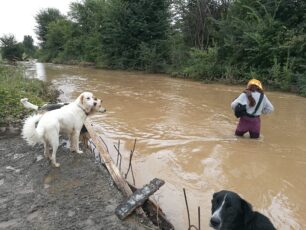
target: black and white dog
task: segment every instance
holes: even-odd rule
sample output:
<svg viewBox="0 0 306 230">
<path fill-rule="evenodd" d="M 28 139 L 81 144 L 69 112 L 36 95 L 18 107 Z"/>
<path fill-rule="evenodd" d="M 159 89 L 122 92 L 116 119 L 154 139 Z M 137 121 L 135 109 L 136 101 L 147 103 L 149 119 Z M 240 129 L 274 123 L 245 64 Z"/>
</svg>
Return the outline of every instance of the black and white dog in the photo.
<svg viewBox="0 0 306 230">
<path fill-rule="evenodd" d="M 210 225 L 213 229 L 220 230 L 274 230 L 276 229 L 268 218 L 262 214 L 258 212 L 252 210 L 252 206 L 246 201 L 240 197 L 237 193 L 229 191 L 223 190 L 213 194 L 212 205 L 212 216 L 210 220 Z"/>
</svg>

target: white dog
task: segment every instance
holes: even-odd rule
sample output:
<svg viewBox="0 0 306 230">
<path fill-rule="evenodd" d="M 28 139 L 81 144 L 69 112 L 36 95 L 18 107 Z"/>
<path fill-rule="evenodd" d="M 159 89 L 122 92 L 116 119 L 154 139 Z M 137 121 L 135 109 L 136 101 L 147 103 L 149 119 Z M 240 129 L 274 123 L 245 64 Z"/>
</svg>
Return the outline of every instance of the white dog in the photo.
<svg viewBox="0 0 306 230">
<path fill-rule="evenodd" d="M 37 143 L 44 143 L 44 156 L 49 158 L 56 168 L 60 166 L 60 164 L 56 162 L 56 154 L 59 144 L 59 134 L 64 133 L 68 135 L 70 142 L 70 150 L 79 153 L 83 153 L 79 148 L 79 135 L 85 120 L 88 115 L 96 111 L 105 112 L 105 109 L 101 107 L 101 100 L 94 97 L 92 93 L 88 92 L 84 92 L 73 102 L 58 109 L 48 111 L 44 113 L 35 115 L 28 118 L 26 120 L 23 127 L 22 134 L 23 138 L 31 145 L 35 145 Z M 37 106 L 30 103 L 25 99 L 21 100 L 25 107 L 37 110 Z M 52 155 L 50 158 L 49 151 L 50 146 L 52 149 Z"/>
</svg>

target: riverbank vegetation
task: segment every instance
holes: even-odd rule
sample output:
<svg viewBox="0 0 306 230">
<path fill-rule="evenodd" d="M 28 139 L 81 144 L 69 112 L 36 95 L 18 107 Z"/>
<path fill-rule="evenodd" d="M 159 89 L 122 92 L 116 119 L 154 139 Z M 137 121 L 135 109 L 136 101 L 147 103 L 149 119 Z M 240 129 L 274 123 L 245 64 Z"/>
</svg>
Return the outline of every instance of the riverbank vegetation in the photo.
<svg viewBox="0 0 306 230">
<path fill-rule="evenodd" d="M 22 43 L 18 42 L 17 41 L 14 35 L 10 34 L 7 35 L 3 35 L 0 39 L 0 50 L 1 58 L 6 60 L 15 65 L 16 61 L 27 60 L 27 59 L 36 57 L 36 52 L 38 48 L 38 47 L 34 46 L 34 41 L 32 37 L 28 35 L 25 35 Z"/>
<path fill-rule="evenodd" d="M 41 10 L 35 17 L 37 23 L 36 32 L 40 42 L 40 48 L 38 55 L 41 61 L 60 63 L 92 63 L 98 67 L 116 69 L 128 69 L 170 73 L 174 76 L 178 76 L 206 81 L 219 81 L 231 83 L 244 83 L 251 77 L 255 77 L 263 81 L 264 85 L 287 91 L 294 91 L 306 96 L 306 13 L 306 2 L 301 0 L 292 1 L 280 0 L 160 0 L 153 1 L 149 0 L 132 1 L 128 0 L 84 0 L 79 2 L 73 2 L 67 15 L 61 14 L 59 10 L 51 8 Z"/>
<path fill-rule="evenodd" d="M 38 105 L 42 105 L 47 102 L 55 101 L 58 95 L 56 91 L 47 83 L 36 79 L 30 79 L 25 77 L 24 69 L 21 67 L 8 65 L 0 62 L 0 127 L 3 126 L 15 125 L 21 122 L 25 115 L 29 113 L 22 105 L 20 102 L 20 98 L 27 98 L 33 103 Z"/>
</svg>

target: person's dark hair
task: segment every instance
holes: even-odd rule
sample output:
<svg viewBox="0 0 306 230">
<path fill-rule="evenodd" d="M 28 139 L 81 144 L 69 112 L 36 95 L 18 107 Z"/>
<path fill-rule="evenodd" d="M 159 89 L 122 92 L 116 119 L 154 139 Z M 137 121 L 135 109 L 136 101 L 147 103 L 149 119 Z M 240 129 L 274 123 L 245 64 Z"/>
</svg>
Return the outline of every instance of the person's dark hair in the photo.
<svg viewBox="0 0 306 230">
<path fill-rule="evenodd" d="M 254 92 L 257 91 L 261 93 L 263 93 L 263 89 L 262 91 L 258 86 L 254 85 L 249 85 L 246 91 Z M 252 107 L 256 105 L 256 102 L 251 93 L 247 93 L 246 92 L 249 103 L 249 106 Z"/>
</svg>

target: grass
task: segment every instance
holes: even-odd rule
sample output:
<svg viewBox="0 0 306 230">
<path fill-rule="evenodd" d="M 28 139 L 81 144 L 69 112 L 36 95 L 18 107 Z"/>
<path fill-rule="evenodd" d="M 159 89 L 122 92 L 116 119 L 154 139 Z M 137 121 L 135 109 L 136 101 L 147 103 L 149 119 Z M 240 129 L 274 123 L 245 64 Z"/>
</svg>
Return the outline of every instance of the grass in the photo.
<svg viewBox="0 0 306 230">
<path fill-rule="evenodd" d="M 24 98 L 28 98 L 31 102 L 38 105 L 42 105 L 47 102 L 54 102 L 58 95 L 56 91 L 52 88 L 50 84 L 36 79 L 25 78 L 25 71 L 22 67 L 5 65 L 5 64 L 0 62 L 0 126 L 6 126 L 19 124 L 26 115 L 29 114 L 29 110 L 25 109 L 21 103 L 20 104 L 20 99 Z"/>
</svg>

